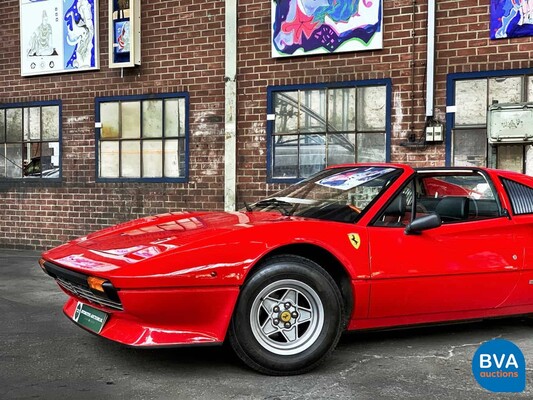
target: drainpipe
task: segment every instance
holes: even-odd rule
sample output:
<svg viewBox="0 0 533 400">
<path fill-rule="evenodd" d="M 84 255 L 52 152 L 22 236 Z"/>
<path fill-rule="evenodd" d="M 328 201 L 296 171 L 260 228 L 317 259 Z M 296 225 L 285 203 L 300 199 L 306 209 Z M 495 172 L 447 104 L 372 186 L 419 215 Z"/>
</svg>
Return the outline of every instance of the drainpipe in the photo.
<svg viewBox="0 0 533 400">
<path fill-rule="evenodd" d="M 435 11 L 435 0 L 428 0 L 428 15 L 427 38 L 427 52 L 426 75 L 426 117 L 429 118 L 434 116 L 434 88 L 435 66 L 435 26 L 436 22 Z"/>
<path fill-rule="evenodd" d="M 225 163 L 224 186 L 224 210 L 233 212 L 236 208 L 236 132 L 237 110 L 237 85 L 236 81 L 237 63 L 237 0 L 225 0 L 225 74 L 224 78 L 225 84 L 225 153 L 224 158 Z"/>
</svg>

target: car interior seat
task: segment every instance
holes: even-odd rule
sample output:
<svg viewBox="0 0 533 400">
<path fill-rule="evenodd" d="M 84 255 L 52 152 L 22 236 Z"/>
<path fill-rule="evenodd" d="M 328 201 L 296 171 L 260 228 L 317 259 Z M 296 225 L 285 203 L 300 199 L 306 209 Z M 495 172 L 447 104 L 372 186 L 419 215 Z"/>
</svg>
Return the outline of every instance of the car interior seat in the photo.
<svg viewBox="0 0 533 400">
<path fill-rule="evenodd" d="M 469 200 L 467 197 L 451 196 L 442 198 L 437 205 L 435 211 L 441 218 L 445 222 L 462 221 L 467 219 L 469 214 Z"/>
</svg>

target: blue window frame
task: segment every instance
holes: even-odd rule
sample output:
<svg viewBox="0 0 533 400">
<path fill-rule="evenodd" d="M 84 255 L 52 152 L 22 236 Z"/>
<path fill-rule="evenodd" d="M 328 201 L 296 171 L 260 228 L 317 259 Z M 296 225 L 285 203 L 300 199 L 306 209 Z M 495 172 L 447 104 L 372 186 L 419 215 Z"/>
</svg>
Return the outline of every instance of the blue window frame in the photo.
<svg viewBox="0 0 533 400">
<path fill-rule="evenodd" d="M 188 114 L 189 100 L 188 93 L 159 94 L 113 97 L 100 97 L 95 99 L 96 127 L 96 180 L 102 182 L 130 181 L 149 182 L 186 182 L 188 178 Z"/>
<path fill-rule="evenodd" d="M 267 88 L 267 182 L 280 182 L 293 183 L 309 176 L 330 165 L 360 162 L 390 162 L 391 92 L 391 80 L 387 79 L 284 86 L 271 86 Z"/>
<path fill-rule="evenodd" d="M 61 136 L 62 106 L 60 100 L 50 101 L 4 104 L 0 104 L 0 180 L 41 180 L 52 181 L 61 179 Z"/>
</svg>

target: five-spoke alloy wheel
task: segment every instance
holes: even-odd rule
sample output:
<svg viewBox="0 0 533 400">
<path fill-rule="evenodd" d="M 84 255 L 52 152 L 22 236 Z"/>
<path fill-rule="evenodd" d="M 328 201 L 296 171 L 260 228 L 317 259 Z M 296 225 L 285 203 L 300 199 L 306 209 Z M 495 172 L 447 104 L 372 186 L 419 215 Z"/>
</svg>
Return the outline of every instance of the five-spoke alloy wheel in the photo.
<svg viewBox="0 0 533 400">
<path fill-rule="evenodd" d="M 229 340 L 237 355 L 249 366 L 261 372 L 274 375 L 303 373 L 316 367 L 334 348 L 338 341 L 342 328 L 342 300 L 338 287 L 328 273 L 320 266 L 306 258 L 295 256 L 276 256 L 259 267 L 246 282 L 241 292 L 232 320 L 229 331 Z"/>
</svg>

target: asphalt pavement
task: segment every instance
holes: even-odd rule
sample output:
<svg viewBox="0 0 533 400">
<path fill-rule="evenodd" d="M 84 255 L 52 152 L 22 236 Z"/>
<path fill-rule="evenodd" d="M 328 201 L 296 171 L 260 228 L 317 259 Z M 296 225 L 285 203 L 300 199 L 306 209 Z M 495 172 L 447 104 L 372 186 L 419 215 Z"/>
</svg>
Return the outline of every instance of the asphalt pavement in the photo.
<svg viewBox="0 0 533 400">
<path fill-rule="evenodd" d="M 345 334 L 336 350 L 320 368 L 305 375 L 290 377 L 271 377 L 258 374 L 244 367 L 226 346 L 211 347 L 145 350 L 128 348 L 90 334 L 74 325 L 61 311 L 66 298 L 53 280 L 45 275 L 38 266 L 39 253 L 31 251 L 0 250 L 0 399 L 263 399 L 274 400 L 297 399 L 464 399 L 533 398 L 533 320 L 525 318 L 511 318 L 463 324 L 381 332 L 370 332 Z M 480 387 L 473 377 L 471 361 L 480 344 L 493 338 L 509 339 L 521 348 L 527 363 L 526 391 L 519 394 L 494 394 Z"/>
</svg>

